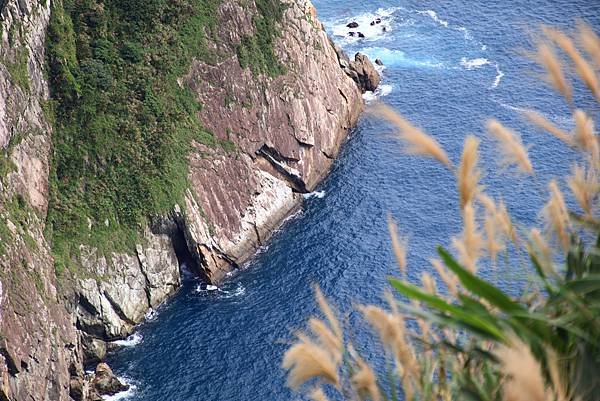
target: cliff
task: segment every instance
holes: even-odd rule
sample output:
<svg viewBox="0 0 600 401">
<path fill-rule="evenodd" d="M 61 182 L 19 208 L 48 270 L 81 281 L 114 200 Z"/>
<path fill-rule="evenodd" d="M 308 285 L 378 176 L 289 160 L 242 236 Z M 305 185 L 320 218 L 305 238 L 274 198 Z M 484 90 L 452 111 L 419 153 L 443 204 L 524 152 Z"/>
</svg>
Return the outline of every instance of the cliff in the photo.
<svg viewBox="0 0 600 401">
<path fill-rule="evenodd" d="M 102 360 L 110 341 L 128 336 L 145 315 L 175 292 L 180 284 L 180 265 L 184 263 L 211 282 L 220 281 L 228 271 L 240 267 L 302 199 L 301 193 L 311 191 L 327 172 L 349 128 L 355 123 L 363 106 L 355 70 L 349 72 L 343 54 L 331 44 L 309 1 L 184 1 L 152 10 L 153 1 L 131 3 L 84 1 L 7 0 L 0 3 L 1 22 L 0 71 L 0 400 L 51 400 L 86 399 L 89 390 L 83 376 L 83 363 Z M 137 42 L 125 36 L 129 31 L 142 32 Z M 368 60 L 359 67 L 369 69 Z"/>
</svg>

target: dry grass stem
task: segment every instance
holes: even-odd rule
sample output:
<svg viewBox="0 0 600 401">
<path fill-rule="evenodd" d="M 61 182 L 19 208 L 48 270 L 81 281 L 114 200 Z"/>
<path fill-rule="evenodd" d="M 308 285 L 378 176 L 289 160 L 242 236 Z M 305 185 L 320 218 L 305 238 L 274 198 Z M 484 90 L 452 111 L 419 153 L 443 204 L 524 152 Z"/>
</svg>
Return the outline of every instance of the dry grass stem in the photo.
<svg viewBox="0 0 600 401">
<path fill-rule="evenodd" d="M 343 344 L 342 339 L 336 336 L 322 320 L 313 317 L 309 319 L 309 326 L 312 332 L 326 350 L 329 352 L 336 363 L 340 362 L 342 358 L 342 350 Z"/>
<path fill-rule="evenodd" d="M 463 210 L 463 230 L 460 237 L 454 237 L 452 241 L 459 254 L 459 259 L 462 264 L 472 272 L 476 272 L 477 268 L 477 262 L 481 255 L 481 251 L 483 247 L 483 239 L 477 228 L 474 208 L 472 204 L 467 204 Z"/>
<path fill-rule="evenodd" d="M 547 119 L 541 114 L 533 110 L 529 110 L 524 113 L 527 118 L 534 124 L 540 128 L 552 134 L 557 138 L 570 145 L 572 144 L 572 139 L 570 135 L 566 132 L 557 127 L 551 122 Z"/>
<path fill-rule="evenodd" d="M 497 140 L 503 155 L 502 163 L 505 165 L 515 165 L 523 172 L 529 174 L 534 174 L 533 167 L 529 159 L 527 151 L 520 138 L 516 133 L 505 127 L 495 119 L 490 119 L 487 124 L 487 127 L 489 131 Z"/>
<path fill-rule="evenodd" d="M 576 110 L 574 113 L 575 127 L 574 140 L 575 144 L 585 151 L 589 153 L 592 159 L 593 163 L 597 163 L 600 159 L 600 152 L 598 138 L 594 131 L 594 121 L 586 115 L 586 113 L 581 110 Z"/>
<path fill-rule="evenodd" d="M 365 361 L 360 358 L 357 358 L 358 369 L 352 377 L 352 383 L 356 391 L 362 399 L 369 399 L 373 401 L 380 401 L 382 398 L 377 383 L 377 379 L 373 370 Z"/>
<path fill-rule="evenodd" d="M 517 232 L 513 224 L 509 213 L 506 206 L 502 200 L 498 205 L 498 210 L 496 216 L 496 220 L 498 224 L 504 235 L 509 238 L 517 247 L 519 243 L 518 239 Z"/>
<path fill-rule="evenodd" d="M 396 359 L 403 367 L 406 373 L 413 377 L 417 377 L 419 369 L 417 361 L 412 348 L 405 338 L 406 329 L 404 321 L 401 315 L 395 313 L 391 315 L 382 309 L 372 305 L 367 306 L 361 306 L 359 309 L 363 314 L 368 323 L 373 327 L 378 334 L 381 342 L 388 350 L 390 350 Z"/>
<path fill-rule="evenodd" d="M 321 387 L 316 387 L 309 393 L 309 397 L 310 397 L 312 401 L 329 401 L 329 400 L 325 394 Z"/>
<path fill-rule="evenodd" d="M 511 346 L 504 346 L 497 352 L 497 356 L 500 361 L 502 371 L 508 378 L 504 385 L 504 401 L 546 401 L 546 393 L 542 371 L 539 363 L 532 354 L 528 346 L 516 339 Z"/>
<path fill-rule="evenodd" d="M 479 191 L 479 181 L 481 177 L 481 172 L 478 168 L 477 165 L 479 157 L 478 154 L 478 148 L 480 141 L 473 136 L 468 136 L 465 140 L 462 156 L 458 171 L 457 178 L 459 190 L 461 210 L 466 204 L 472 201 Z"/>
<path fill-rule="evenodd" d="M 285 352 L 282 365 L 284 369 L 289 370 L 288 377 L 288 386 L 296 390 L 300 388 L 306 382 L 314 378 L 321 378 L 335 386 L 339 386 L 339 379 L 337 369 L 337 365 L 332 357 L 330 352 L 312 341 L 307 337 L 303 335 L 299 335 L 299 341 Z"/>
<path fill-rule="evenodd" d="M 452 170 L 452 166 L 446 153 L 437 141 L 433 138 L 425 133 L 420 129 L 411 124 L 410 122 L 401 116 L 389 106 L 380 103 L 372 107 L 373 114 L 386 119 L 395 125 L 400 131 L 399 137 L 408 145 L 406 151 L 412 154 L 426 156 L 434 158 Z"/>
<path fill-rule="evenodd" d="M 580 166 L 574 165 L 572 171 L 572 175 L 567 178 L 567 182 L 574 196 L 588 217 L 593 217 L 593 202 L 599 194 L 600 188 L 600 183 L 596 168 L 591 168 L 586 172 L 585 168 Z"/>
<path fill-rule="evenodd" d="M 567 54 L 574 64 L 577 73 L 581 79 L 596 98 L 596 99 L 600 100 L 600 88 L 596 74 L 594 70 L 583 56 L 580 54 L 572 40 L 565 34 L 558 29 L 543 27 L 543 31 L 546 36 L 555 43 Z"/>
<path fill-rule="evenodd" d="M 486 248 L 491 259 L 495 263 L 498 253 L 504 249 L 503 243 L 499 239 L 498 231 L 498 227 L 496 222 L 496 218 L 495 214 L 491 214 L 488 212 L 486 212 L 484 227 L 486 235 Z"/>
<path fill-rule="evenodd" d="M 597 68 L 600 68 L 600 39 L 598 36 L 587 24 L 580 22 L 578 24 L 579 34 L 579 38 L 583 48 L 587 53 L 593 60 Z"/>
<path fill-rule="evenodd" d="M 438 273 L 442 281 L 446 286 L 450 294 L 457 298 L 458 292 L 458 287 L 459 283 L 457 277 L 449 272 L 447 268 L 443 265 L 441 261 L 437 259 L 431 259 L 430 262 L 435 269 Z"/>
<path fill-rule="evenodd" d="M 391 216 L 388 216 L 388 229 L 390 233 L 392 244 L 392 248 L 398 265 L 403 275 L 405 275 L 407 271 L 407 260 L 406 253 L 408 241 L 405 237 L 401 238 L 398 236 L 397 227 L 396 223 Z"/>
<path fill-rule="evenodd" d="M 319 287 L 315 286 L 314 288 L 315 292 L 315 296 L 321 310 L 325 316 L 333 332 L 338 339 L 342 341 L 343 336 L 343 332 L 333 310 L 322 293 Z"/>
<path fill-rule="evenodd" d="M 538 46 L 537 60 L 539 64 L 545 68 L 547 72 L 546 80 L 551 83 L 558 92 L 570 103 L 572 103 L 572 96 L 573 94 L 571 86 L 568 82 L 563 72 L 562 64 L 550 46 L 545 43 L 540 43 Z"/>
<path fill-rule="evenodd" d="M 421 279 L 423 287 L 429 294 L 433 295 L 437 294 L 437 286 L 434 278 L 431 274 L 427 272 L 423 272 L 422 275 Z"/>
<path fill-rule="evenodd" d="M 529 251 L 532 255 L 536 255 L 539 261 L 542 268 L 547 275 L 554 275 L 555 273 L 552 262 L 552 249 L 548 243 L 539 229 L 535 228 L 530 230 L 530 238 Z"/>
<path fill-rule="evenodd" d="M 550 198 L 544 207 L 542 214 L 546 222 L 546 230 L 555 233 L 564 251 L 567 251 L 569 247 L 569 217 L 563 194 L 560 190 L 556 181 L 552 180 L 549 185 Z"/>
</svg>

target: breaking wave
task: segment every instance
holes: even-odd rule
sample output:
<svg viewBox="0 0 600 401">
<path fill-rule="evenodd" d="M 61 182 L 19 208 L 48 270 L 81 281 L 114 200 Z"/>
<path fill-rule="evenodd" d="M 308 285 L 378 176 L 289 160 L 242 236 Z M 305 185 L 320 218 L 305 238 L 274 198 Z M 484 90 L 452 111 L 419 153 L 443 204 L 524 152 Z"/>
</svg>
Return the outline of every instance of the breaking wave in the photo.
<svg viewBox="0 0 600 401">
<path fill-rule="evenodd" d="M 132 347 L 137 345 L 141 343 L 143 339 L 142 335 L 138 333 L 135 333 L 123 340 L 118 340 L 111 342 L 114 344 L 118 346 L 125 347 Z"/>
<path fill-rule="evenodd" d="M 376 90 L 375 92 L 369 91 L 368 91 L 363 94 L 363 98 L 365 102 L 369 103 L 381 97 L 385 97 L 391 93 L 393 89 L 392 85 L 385 84 L 381 84 Z"/>
<path fill-rule="evenodd" d="M 319 199 L 323 198 L 325 195 L 325 191 L 316 191 L 304 194 L 303 195 L 304 199 L 318 198 Z"/>
<path fill-rule="evenodd" d="M 130 379 L 126 377 L 118 377 L 119 381 L 129 386 L 128 390 L 115 394 L 111 396 L 104 396 L 101 398 L 105 401 L 122 401 L 130 399 L 135 393 L 137 389 L 137 385 Z"/>
</svg>

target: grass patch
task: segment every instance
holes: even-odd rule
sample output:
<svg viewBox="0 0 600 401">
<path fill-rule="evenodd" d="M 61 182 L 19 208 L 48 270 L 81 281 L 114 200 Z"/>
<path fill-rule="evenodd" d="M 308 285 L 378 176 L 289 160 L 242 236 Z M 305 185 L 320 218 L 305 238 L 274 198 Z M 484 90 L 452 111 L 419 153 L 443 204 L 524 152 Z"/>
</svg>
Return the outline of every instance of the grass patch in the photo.
<svg viewBox="0 0 600 401">
<path fill-rule="evenodd" d="M 253 18 L 253 23 L 255 30 L 255 34 L 251 36 L 245 36 L 238 47 L 237 52 L 239 62 L 242 68 L 250 68 L 254 75 L 264 74 L 274 77 L 285 73 L 285 68 L 280 62 L 275 53 L 274 48 L 275 40 L 279 36 L 280 31 L 277 25 L 282 19 L 286 6 L 279 0 L 257 0 L 255 1 L 259 14 Z"/>
<path fill-rule="evenodd" d="M 29 93 L 30 89 L 30 85 L 28 67 L 29 52 L 27 48 L 23 48 L 17 51 L 14 62 L 11 62 L 5 59 L 5 65 L 11 77 L 12 82 L 26 92 Z"/>
<path fill-rule="evenodd" d="M 181 201 L 188 186 L 186 156 L 193 140 L 213 147 L 220 144 L 213 134 L 205 131 L 197 117 L 200 107 L 191 91 L 178 85 L 177 79 L 188 72 L 193 58 L 211 62 L 218 57 L 208 50 L 206 32 L 212 32 L 217 23 L 216 11 L 221 0 L 185 0 L 174 2 L 163 0 L 110 0 L 101 2 L 93 0 L 67 0 L 62 5 L 55 3 L 48 33 L 48 72 L 53 100 L 47 107 L 48 119 L 56 121 L 53 139 L 54 152 L 52 161 L 50 206 L 47 225 L 59 274 L 67 268 L 74 268 L 73 260 L 78 257 L 79 244 L 95 245 L 101 252 L 133 250 L 139 233 L 149 216 L 167 211 Z"/>
</svg>

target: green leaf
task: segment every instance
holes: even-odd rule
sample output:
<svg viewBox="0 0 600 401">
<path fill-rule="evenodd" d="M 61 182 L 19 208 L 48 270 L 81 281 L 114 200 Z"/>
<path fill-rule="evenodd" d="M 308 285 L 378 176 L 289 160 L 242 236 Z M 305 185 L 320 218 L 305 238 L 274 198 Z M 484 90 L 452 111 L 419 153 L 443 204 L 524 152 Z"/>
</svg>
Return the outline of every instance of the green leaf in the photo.
<svg viewBox="0 0 600 401">
<path fill-rule="evenodd" d="M 493 320 L 488 320 L 476 313 L 465 308 L 461 308 L 457 306 L 449 304 L 439 297 L 427 293 L 415 286 L 390 277 L 389 282 L 397 291 L 411 299 L 417 300 L 425 303 L 430 307 L 436 309 L 441 312 L 449 314 L 450 320 L 454 319 L 458 323 L 460 323 L 472 329 L 476 329 L 480 334 L 485 332 L 487 336 L 493 338 L 498 341 L 505 341 L 506 339 L 501 329 L 495 324 Z M 489 317 L 494 318 L 490 315 Z"/>
</svg>

